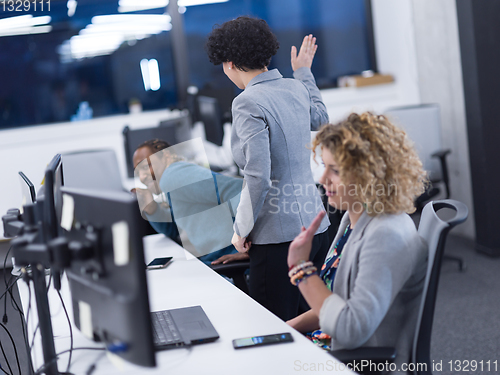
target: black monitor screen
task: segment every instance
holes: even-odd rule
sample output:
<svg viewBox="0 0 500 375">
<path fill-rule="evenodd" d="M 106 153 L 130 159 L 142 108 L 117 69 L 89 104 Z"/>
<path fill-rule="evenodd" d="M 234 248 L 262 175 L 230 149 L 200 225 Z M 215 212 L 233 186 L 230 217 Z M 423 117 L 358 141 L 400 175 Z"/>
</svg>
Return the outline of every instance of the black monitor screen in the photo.
<svg viewBox="0 0 500 375">
<path fill-rule="evenodd" d="M 20 171 L 19 174 L 21 186 L 22 198 L 22 206 L 36 202 L 36 194 L 34 185 L 24 173 Z"/>
<path fill-rule="evenodd" d="M 199 119 L 204 123 L 205 133 L 207 141 L 222 147 L 223 139 L 223 127 L 220 108 L 217 99 L 203 96 L 199 96 L 198 101 Z"/>
<path fill-rule="evenodd" d="M 136 198 L 129 193 L 63 188 L 64 212 L 64 234 L 73 246 L 87 246 L 91 249 L 84 260 L 77 260 L 66 270 L 72 297 L 75 324 L 85 336 L 109 346 L 122 347 L 121 351 L 114 353 L 128 361 L 138 365 L 151 367 L 155 366 L 155 358 L 142 239 L 142 223 Z"/>
<path fill-rule="evenodd" d="M 171 145 L 175 145 L 179 142 L 185 141 L 191 136 L 185 132 L 189 132 L 190 127 L 188 114 L 186 114 L 180 117 L 163 121 L 158 126 L 147 128 L 131 129 L 127 126 L 123 130 L 126 161 L 128 177 L 134 177 L 133 155 L 139 145 L 140 145 L 146 141 L 154 139 L 159 139 L 167 142 Z"/>
<path fill-rule="evenodd" d="M 61 186 L 63 186 L 63 181 L 62 162 L 60 154 L 56 154 L 49 164 L 45 172 L 43 193 L 44 197 L 43 211 L 46 240 L 49 240 L 57 237 L 60 232 L 60 224 L 62 205 L 61 190 Z"/>
</svg>

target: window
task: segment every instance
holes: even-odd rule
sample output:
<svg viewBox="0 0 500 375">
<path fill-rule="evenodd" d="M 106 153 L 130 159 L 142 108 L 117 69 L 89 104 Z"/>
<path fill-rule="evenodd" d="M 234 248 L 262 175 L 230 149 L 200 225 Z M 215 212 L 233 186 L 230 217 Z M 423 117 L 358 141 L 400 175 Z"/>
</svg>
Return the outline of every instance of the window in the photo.
<svg viewBox="0 0 500 375">
<path fill-rule="evenodd" d="M 371 52 L 373 48 L 370 3 L 364 0 L 230 0 L 226 2 L 189 7 L 184 12 L 184 20 L 187 42 L 191 84 L 195 85 L 203 91 L 226 91 L 234 86 L 223 73 L 221 66 L 213 66 L 209 61 L 204 50 L 204 43 L 214 24 L 219 24 L 242 15 L 249 15 L 265 19 L 279 40 L 280 48 L 271 61 L 270 69 L 277 68 L 286 77 L 293 77 L 290 62 L 290 49 L 293 44 L 299 48 L 304 36 L 311 33 L 317 37 L 318 50 L 313 65 L 312 70 L 320 88 L 334 87 L 339 76 L 350 74 L 357 74 L 365 70 L 376 70 L 374 59 Z"/>
<path fill-rule="evenodd" d="M 72 0 L 68 1 L 52 1 L 50 9 L 24 12 L 26 25 L 21 24 L 17 14 L 0 9 L 0 65 L 3 69 L 0 87 L 0 128 L 66 121 L 88 117 L 96 117 L 129 112 L 130 103 L 140 103 L 145 111 L 178 106 L 178 95 L 172 45 L 170 16 L 164 12 L 167 0 L 149 0 L 159 5 L 154 9 L 142 9 L 146 3 L 141 0 Z M 335 87 L 338 76 L 376 69 L 373 53 L 370 0 L 213 0 L 217 3 L 182 7 L 186 40 L 190 84 L 197 86 L 202 94 L 217 97 L 222 105 L 222 111 L 227 112 L 238 90 L 222 72 L 222 67 L 211 65 L 204 49 L 206 38 L 214 25 L 242 15 L 251 15 L 265 19 L 280 40 L 280 49 L 271 62 L 270 68 L 278 68 L 285 77 L 291 77 L 290 50 L 292 45 L 300 46 L 303 36 L 312 32 L 318 39 L 318 50 L 312 69 L 320 88 Z M 189 0 L 179 0 L 179 5 L 188 4 Z M 18 22 L 14 29 L 8 22 Z"/>
<path fill-rule="evenodd" d="M 118 13 L 118 0 L 79 0 L 71 18 L 68 14 L 68 1 L 52 1 L 50 10 L 23 12 L 24 20 L 17 17 L 22 14 L 13 14 L 0 8 L 0 65 L 3 69 L 0 87 L 0 128 L 65 121 L 88 116 L 89 112 L 77 114 L 82 102 L 88 102 L 93 117 L 129 112 L 129 103 L 140 102 L 144 110 L 159 109 L 177 105 L 177 97 L 170 36 L 168 31 L 171 27 L 169 16 L 165 14 L 165 7 L 133 13 Z M 153 62 L 151 66 L 156 74 L 155 85 L 146 90 L 141 65 L 143 58 Z M 17 23 L 17 28 L 9 27 L 7 22 Z M 27 31 L 23 21 L 30 25 Z"/>
</svg>

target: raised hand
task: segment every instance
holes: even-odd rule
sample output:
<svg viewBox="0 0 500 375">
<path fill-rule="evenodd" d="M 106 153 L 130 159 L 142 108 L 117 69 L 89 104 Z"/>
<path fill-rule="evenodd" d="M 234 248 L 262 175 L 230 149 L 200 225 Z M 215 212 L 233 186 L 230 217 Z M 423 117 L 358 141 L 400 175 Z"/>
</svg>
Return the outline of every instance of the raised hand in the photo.
<svg viewBox="0 0 500 375">
<path fill-rule="evenodd" d="M 302 227 L 301 233 L 294 239 L 290 245 L 288 253 L 288 260 L 287 258 L 288 266 L 291 267 L 297 265 L 299 261 L 303 260 L 308 261 L 311 250 L 313 238 L 323 219 L 326 213 L 322 210 L 315 218 L 309 227 L 309 228 Z"/>
<path fill-rule="evenodd" d="M 158 206 L 156 202 L 154 200 L 153 196 L 149 190 L 148 189 L 144 189 L 136 188 L 137 189 L 132 189 L 133 191 L 132 192 L 136 194 L 141 214 L 142 213 L 146 213 L 150 215 L 154 214 L 155 213 Z"/>
<path fill-rule="evenodd" d="M 297 56 L 297 48 L 294 46 L 291 47 L 291 63 L 293 71 L 294 71 L 302 67 L 306 67 L 311 68 L 314 57 L 318 46 L 316 44 L 316 38 L 311 34 L 304 37 L 304 38 L 299 52 Z"/>
</svg>

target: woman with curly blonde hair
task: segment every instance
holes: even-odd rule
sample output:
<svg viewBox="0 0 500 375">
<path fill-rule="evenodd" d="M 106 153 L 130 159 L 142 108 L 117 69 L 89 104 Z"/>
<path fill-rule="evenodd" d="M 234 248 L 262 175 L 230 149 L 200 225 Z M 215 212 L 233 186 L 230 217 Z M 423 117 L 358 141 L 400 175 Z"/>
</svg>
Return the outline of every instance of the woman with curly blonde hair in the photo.
<svg viewBox="0 0 500 375">
<path fill-rule="evenodd" d="M 311 246 L 311 239 L 324 214 L 320 213 L 308 229 L 303 228 L 302 233 L 290 244 L 288 260 L 292 285 L 296 285 L 311 307 L 309 311 L 287 322 L 291 326 L 302 332 L 309 332 L 320 328 L 327 335 L 331 336 L 332 349 L 351 349 L 364 346 L 391 346 L 397 348 L 396 364 L 408 363 L 426 270 L 427 247 L 416 231 L 415 225 L 407 213 L 414 212 L 414 199 L 423 192 L 426 178 L 422 165 L 407 135 L 384 117 L 368 113 L 350 115 L 346 120 L 335 125 L 326 125 L 320 129 L 313 143 L 314 150 L 320 145 L 325 170 L 320 180 L 325 189 L 330 205 L 346 212 L 321 270 L 317 270 L 307 261 Z"/>
</svg>

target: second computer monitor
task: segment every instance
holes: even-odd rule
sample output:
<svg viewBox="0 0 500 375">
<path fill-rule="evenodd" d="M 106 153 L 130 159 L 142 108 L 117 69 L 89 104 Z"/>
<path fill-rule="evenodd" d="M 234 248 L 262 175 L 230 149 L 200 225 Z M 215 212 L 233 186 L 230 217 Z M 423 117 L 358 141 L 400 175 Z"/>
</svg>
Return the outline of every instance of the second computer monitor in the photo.
<svg viewBox="0 0 500 375">
<path fill-rule="evenodd" d="M 134 177 L 133 155 L 139 145 L 140 145 L 146 141 L 154 139 L 160 139 L 167 142 L 172 145 L 188 140 L 190 137 L 190 124 L 188 115 L 187 113 L 179 117 L 162 121 L 158 126 L 146 128 L 131 129 L 127 126 L 123 129 L 125 153 L 127 166 L 127 173 L 129 178 Z"/>
<path fill-rule="evenodd" d="M 36 193 L 34 185 L 24 173 L 20 171 L 18 174 L 19 174 L 21 186 L 22 200 L 22 206 L 26 205 L 27 204 L 31 204 L 36 202 Z"/>
<path fill-rule="evenodd" d="M 104 342 L 107 348 L 128 361 L 138 365 L 151 367 L 155 366 L 155 356 L 141 231 L 141 219 L 136 198 L 125 192 L 104 191 L 62 188 L 63 204 L 63 212 L 61 224 L 64 228 L 64 235 L 68 240 L 73 253 L 78 249 L 78 254 L 66 270 L 72 297 L 75 324 L 85 336 L 96 341 Z"/>
<path fill-rule="evenodd" d="M 64 183 L 62 167 L 62 160 L 60 154 L 56 154 L 47 167 L 45 172 L 43 189 L 42 193 L 39 192 L 38 201 L 43 200 L 43 206 L 44 234 L 47 241 L 57 237 L 60 233 L 60 229 L 59 225 L 62 207 L 62 200 L 60 190 Z"/>
<path fill-rule="evenodd" d="M 198 108 L 200 120 L 204 123 L 205 133 L 207 141 L 219 146 L 222 146 L 223 142 L 223 134 L 224 136 L 223 128 L 222 117 L 218 101 L 216 98 L 209 97 L 203 96 L 198 96 Z"/>
</svg>

